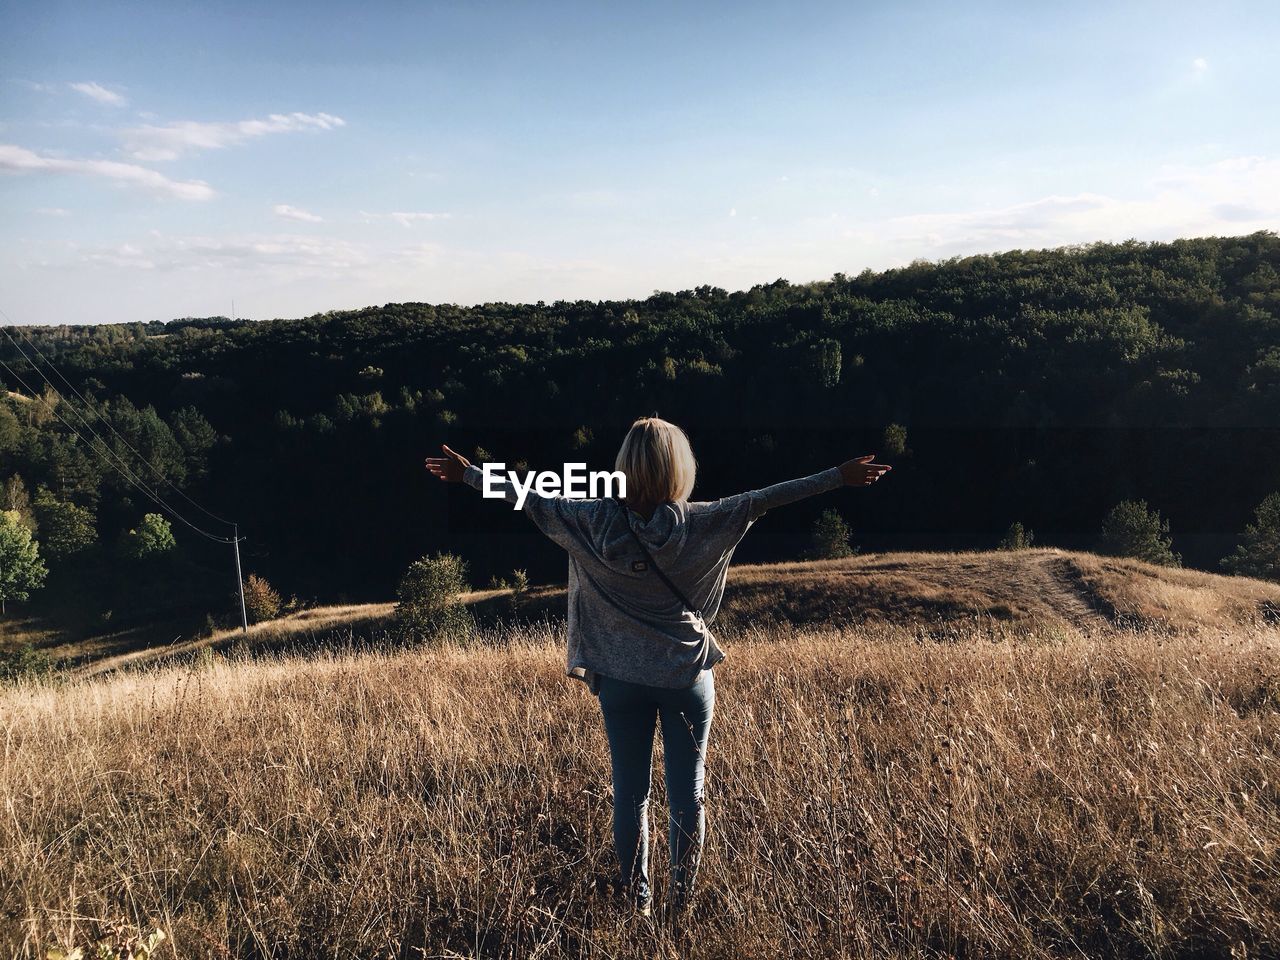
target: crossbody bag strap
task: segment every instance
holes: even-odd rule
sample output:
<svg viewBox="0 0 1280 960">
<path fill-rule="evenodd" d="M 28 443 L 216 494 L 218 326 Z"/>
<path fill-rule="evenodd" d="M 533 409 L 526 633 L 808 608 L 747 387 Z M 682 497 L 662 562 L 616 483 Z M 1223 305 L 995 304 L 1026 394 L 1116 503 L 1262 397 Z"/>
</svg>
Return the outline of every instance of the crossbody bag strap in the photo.
<svg viewBox="0 0 1280 960">
<path fill-rule="evenodd" d="M 623 511 L 623 518 L 629 532 L 653 571 L 684 606 L 702 619 L 702 612 L 692 604 L 672 581 L 666 575 L 656 563 L 638 535 L 632 527 L 626 513 L 627 509 L 621 500 L 617 500 Z"/>
</svg>

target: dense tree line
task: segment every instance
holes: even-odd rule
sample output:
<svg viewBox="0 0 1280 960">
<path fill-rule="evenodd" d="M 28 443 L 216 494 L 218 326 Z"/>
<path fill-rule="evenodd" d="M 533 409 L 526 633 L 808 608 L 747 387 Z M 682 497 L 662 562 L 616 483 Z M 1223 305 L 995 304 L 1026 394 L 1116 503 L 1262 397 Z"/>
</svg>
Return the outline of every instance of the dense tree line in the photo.
<svg viewBox="0 0 1280 960">
<path fill-rule="evenodd" d="M 189 519 L 222 536 L 231 532 L 174 495 L 175 488 L 242 527 L 247 568 L 305 599 L 386 598 L 412 560 L 443 548 L 465 556 L 478 580 L 526 566 L 535 581 L 563 577 L 563 558 L 505 505 L 433 483 L 421 461 L 443 441 L 478 458 L 553 470 L 569 459 L 607 467 L 631 418 L 655 411 L 687 428 L 701 464 L 695 497 L 711 498 L 821 469 L 853 454 L 876 452 L 895 466 L 892 478 L 872 491 L 805 504 L 765 518 L 738 553 L 747 560 L 801 555 L 822 510 L 838 509 L 862 550 L 995 546 L 1015 521 L 1034 529 L 1037 543 L 1094 548 L 1104 516 L 1121 500 L 1143 501 L 1166 519 L 1184 564 L 1217 569 L 1266 496 L 1280 488 L 1280 237 L 1266 231 L 1244 237 L 1112 244 L 956 258 L 800 285 L 781 280 L 733 293 L 709 285 L 635 300 L 476 305 L 403 303 L 268 322 L 189 318 L 165 323 L 27 328 L 17 345 L 48 357 L 83 397 L 55 401 L 15 344 L 3 341 L 1 377 L 12 396 L 0 406 L 0 479 L 15 476 L 62 511 L 62 528 L 90 522 L 100 555 L 155 506 L 70 429 L 95 424 L 115 453 Z M 194 576 L 216 586 L 177 594 L 214 605 L 234 586 L 229 551 L 173 522 L 173 532 Z M 115 426 L 127 445 L 105 430 L 95 414 Z"/>
</svg>

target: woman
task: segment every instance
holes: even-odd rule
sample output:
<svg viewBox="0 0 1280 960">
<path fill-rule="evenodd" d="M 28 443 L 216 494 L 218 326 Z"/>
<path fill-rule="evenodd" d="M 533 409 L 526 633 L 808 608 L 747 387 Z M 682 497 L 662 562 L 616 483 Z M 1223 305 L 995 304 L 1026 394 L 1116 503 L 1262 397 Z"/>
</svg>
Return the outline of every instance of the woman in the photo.
<svg viewBox="0 0 1280 960">
<path fill-rule="evenodd" d="M 669 901 L 677 912 L 687 905 L 697 872 L 705 827 L 703 795 L 705 757 L 715 698 L 712 668 L 726 656 L 707 628 L 718 612 L 731 555 L 752 524 L 769 509 L 843 486 L 868 486 L 891 468 L 864 456 L 809 476 L 710 502 L 689 502 L 697 466 L 684 431 L 654 416 L 634 421 L 617 455 L 615 468 L 626 476 L 625 499 L 568 499 L 529 492 L 523 509 L 544 534 L 569 551 L 567 675 L 584 680 L 599 699 L 610 749 L 614 795 L 613 833 L 622 886 L 644 916 L 650 913 L 647 812 L 655 727 L 660 719 L 664 744 L 672 883 Z M 427 458 L 427 468 L 438 478 L 483 489 L 483 472 L 445 445 L 445 458 Z M 512 503 L 518 497 L 508 481 L 491 482 Z"/>
</svg>

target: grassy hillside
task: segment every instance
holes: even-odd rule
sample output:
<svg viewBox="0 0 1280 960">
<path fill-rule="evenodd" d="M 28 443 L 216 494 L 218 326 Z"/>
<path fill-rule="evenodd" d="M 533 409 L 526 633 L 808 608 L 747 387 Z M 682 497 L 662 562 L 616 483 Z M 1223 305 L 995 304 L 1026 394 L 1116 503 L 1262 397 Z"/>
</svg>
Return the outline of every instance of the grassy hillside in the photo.
<svg viewBox="0 0 1280 960">
<path fill-rule="evenodd" d="M 1280 621 L 1280 584 L 1156 566 L 1133 560 L 1043 548 L 1015 552 L 895 553 L 858 556 L 843 560 L 734 566 L 731 572 L 717 627 L 730 638 L 745 628 L 767 624 L 814 626 L 889 622 L 944 636 L 956 623 L 989 622 L 1020 629 L 1036 626 L 1069 626 L 1088 631 L 1120 626 L 1180 631 Z M 253 625 L 246 638 L 238 628 L 195 637 L 182 625 L 161 623 L 126 631 L 84 636 L 60 631 L 44 620 L 14 618 L 4 623 L 0 650 L 28 639 L 81 676 L 189 656 L 204 648 L 224 651 L 239 643 L 260 650 L 304 650 L 380 640 L 388 629 L 394 603 L 327 606 L 303 610 L 275 621 Z M 478 590 L 466 596 L 482 624 L 563 619 L 565 608 L 564 586 L 535 586 L 514 610 L 510 590 Z"/>
<path fill-rule="evenodd" d="M 900 625 L 753 629 L 739 632 L 717 674 L 717 710 L 708 762 L 708 832 L 696 944 L 683 947 L 617 910 L 604 888 L 611 871 L 609 773 L 597 702 L 563 675 L 560 635 L 548 626 L 501 631 L 477 646 L 332 654 L 300 660 L 225 660 L 0 692 L 7 751 L 0 772 L 0 953 L 43 958 L 46 947 L 94 944 L 111 921 L 168 934 L 162 957 L 696 957 L 746 959 L 799 957 L 1261 957 L 1280 940 L 1279 646 L 1275 627 L 1175 633 L 1040 625 L 1016 634 L 956 623 L 943 643 Z M 653 864 L 658 893 L 666 886 L 664 843 L 655 830 Z M 655 778 L 654 823 L 664 823 L 661 777 Z"/>
<path fill-rule="evenodd" d="M 729 630 L 763 622 L 780 622 L 808 625 L 886 621 L 904 624 L 925 624 L 977 618 L 1016 623 L 1052 623 L 1088 627 L 1124 625 L 1180 630 L 1206 626 L 1227 626 L 1280 616 L 1280 584 L 1153 565 L 1135 560 L 1044 548 L 1012 552 L 884 553 L 838 560 L 733 566 L 718 623 Z M 564 608 L 564 589 L 535 590 L 529 608 L 550 613 Z"/>
</svg>

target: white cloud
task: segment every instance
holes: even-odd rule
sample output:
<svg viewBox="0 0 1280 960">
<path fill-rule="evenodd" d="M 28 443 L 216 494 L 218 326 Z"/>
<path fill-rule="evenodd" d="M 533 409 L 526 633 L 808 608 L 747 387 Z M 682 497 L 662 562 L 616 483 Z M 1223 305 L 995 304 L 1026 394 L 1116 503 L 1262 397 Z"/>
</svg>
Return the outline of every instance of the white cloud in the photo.
<svg viewBox="0 0 1280 960">
<path fill-rule="evenodd" d="M 225 148 L 266 134 L 314 130 L 330 130 L 346 126 L 343 119 L 326 113 L 308 114 L 295 112 L 288 114 L 271 114 L 264 120 L 247 120 L 235 122 L 214 122 L 180 121 L 161 126 L 145 125 L 123 130 L 124 148 L 134 159 L 148 161 L 172 160 L 189 151 Z"/>
<path fill-rule="evenodd" d="M 60 217 L 65 217 L 70 215 L 70 211 L 64 208 L 50 207 L 42 207 L 35 210 L 36 213 L 47 216 Z"/>
<path fill-rule="evenodd" d="M 317 215 L 303 209 L 284 204 L 278 204 L 273 206 L 274 213 L 283 218 L 298 221 L 316 223 L 323 222 L 323 218 Z"/>
<path fill-rule="evenodd" d="M 1081 212 L 1105 207 L 1114 202 L 1105 196 L 1084 193 L 1073 196 L 1051 196 L 992 210 L 913 214 L 890 218 L 888 223 L 901 237 L 927 245 L 958 242 L 982 244 L 1009 242 L 1018 243 L 1048 229 L 1055 229 Z"/>
<path fill-rule="evenodd" d="M 1141 194 L 1125 198 L 1086 192 L 1067 196 L 1053 195 L 1000 208 L 897 216 L 878 223 L 865 223 L 844 233 L 845 238 L 878 238 L 918 255 L 943 255 L 1016 248 L 1049 247 L 1106 240 L 1117 241 L 1130 238 L 1157 239 L 1211 235 L 1233 235 L 1280 227 L 1280 160 L 1254 156 L 1233 158 L 1201 166 L 1167 166 L 1155 171 Z"/>
<path fill-rule="evenodd" d="M 100 103 L 113 106 L 123 106 L 128 102 L 123 95 L 104 87 L 93 81 L 75 82 L 67 84 L 70 88 Z"/>
<path fill-rule="evenodd" d="M 736 217 L 737 214 L 736 207 L 732 208 L 728 211 L 728 217 Z"/>
<path fill-rule="evenodd" d="M 156 171 L 138 165 L 106 160 L 74 159 L 41 155 L 17 145 L 0 144 L 0 171 L 17 174 L 38 173 L 61 173 L 94 176 L 134 185 L 158 195 L 190 200 L 206 200 L 214 196 L 214 191 L 206 182 L 197 180 L 179 181 L 171 179 Z"/>
<path fill-rule="evenodd" d="M 294 290 L 294 297 L 325 290 L 330 302 L 318 301 L 315 309 L 331 309 L 356 297 L 371 303 L 395 299 L 421 299 L 431 291 L 443 301 L 469 302 L 511 298 L 525 284 L 539 285 L 535 299 L 581 290 L 581 282 L 617 276 L 616 265 L 582 258 L 559 258 L 512 250 L 471 250 L 450 248 L 435 242 L 388 244 L 351 242 L 339 238 L 289 233 L 214 235 L 167 235 L 153 229 L 125 242 L 74 247 L 67 258 L 40 264 L 65 274 L 78 268 L 120 272 L 147 270 L 149 289 L 172 289 L 183 299 L 207 296 L 233 282 L 243 288 Z M 306 309 L 280 305 L 278 316 L 301 315 Z"/>
<path fill-rule="evenodd" d="M 1197 57 L 1191 62 L 1192 70 L 1194 75 L 1201 76 L 1205 74 L 1209 69 L 1209 63 L 1204 57 Z"/>
<path fill-rule="evenodd" d="M 576 210 L 594 211 L 615 210 L 626 205 L 630 195 L 617 189 L 605 187 L 573 191 L 563 194 L 553 194 L 548 197 L 548 201 Z"/>
<path fill-rule="evenodd" d="M 449 219 L 453 216 L 449 213 L 433 212 L 393 212 L 384 214 L 372 213 L 363 210 L 359 213 L 368 222 L 375 219 L 389 219 L 407 228 L 411 227 L 414 222 Z"/>
<path fill-rule="evenodd" d="M 80 257 L 83 261 L 90 264 L 151 270 L 156 268 L 155 262 L 145 255 L 141 249 L 131 244 L 125 243 L 114 247 L 86 252 Z"/>
<path fill-rule="evenodd" d="M 208 265 L 217 264 L 250 267 L 275 267 L 284 266 L 325 271 L 351 268 L 368 262 L 369 257 L 364 249 L 348 242 L 334 238 L 280 234 L 267 236 L 257 235 L 241 238 L 177 238 L 168 253 L 176 266 L 190 259 Z"/>
<path fill-rule="evenodd" d="M 335 271 L 350 270 L 371 263 L 374 258 L 366 248 L 340 239 L 292 234 L 251 234 L 220 237 L 199 235 L 187 236 L 169 236 L 152 229 L 146 241 L 80 250 L 79 257 L 83 262 L 135 267 L 160 271 L 237 269 L 293 278 L 329 276 Z"/>
</svg>

